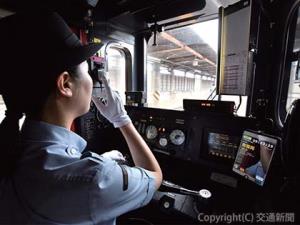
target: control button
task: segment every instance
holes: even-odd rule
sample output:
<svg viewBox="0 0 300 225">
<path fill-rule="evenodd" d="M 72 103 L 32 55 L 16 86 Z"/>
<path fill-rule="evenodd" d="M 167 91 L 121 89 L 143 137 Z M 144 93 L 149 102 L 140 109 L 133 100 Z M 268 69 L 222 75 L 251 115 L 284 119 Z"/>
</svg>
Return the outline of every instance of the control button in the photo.
<svg viewBox="0 0 300 225">
<path fill-rule="evenodd" d="M 166 138 L 160 138 L 159 140 L 159 144 L 163 147 L 167 146 L 168 142 Z"/>
<path fill-rule="evenodd" d="M 165 203 L 164 201 L 163 207 L 167 209 L 170 208 L 170 204 L 167 200 Z"/>
<path fill-rule="evenodd" d="M 167 211 L 168 213 L 168 211 L 173 209 L 175 201 L 176 196 L 170 196 L 167 192 L 167 194 L 162 192 L 159 197 L 159 208 L 163 211 Z"/>
<path fill-rule="evenodd" d="M 70 153 L 74 155 L 75 154 L 77 153 L 77 150 L 73 148 L 70 150 Z"/>
</svg>

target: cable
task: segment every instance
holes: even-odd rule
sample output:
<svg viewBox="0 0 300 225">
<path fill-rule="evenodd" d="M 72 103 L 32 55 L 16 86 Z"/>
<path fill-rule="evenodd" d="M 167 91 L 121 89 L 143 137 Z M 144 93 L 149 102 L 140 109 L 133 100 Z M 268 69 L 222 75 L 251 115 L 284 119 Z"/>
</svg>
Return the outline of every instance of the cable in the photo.
<svg viewBox="0 0 300 225">
<path fill-rule="evenodd" d="M 236 114 L 237 113 L 242 103 L 242 97 L 243 96 L 239 95 L 239 103 L 235 110 Z"/>
<path fill-rule="evenodd" d="M 213 100 L 219 95 L 217 94 L 215 94 L 212 99 Z"/>
<path fill-rule="evenodd" d="M 207 99 L 207 100 L 211 100 L 210 99 L 216 91 L 216 87 L 215 87 L 210 94 Z M 212 99 L 213 100 L 216 95 L 216 93 Z"/>
</svg>

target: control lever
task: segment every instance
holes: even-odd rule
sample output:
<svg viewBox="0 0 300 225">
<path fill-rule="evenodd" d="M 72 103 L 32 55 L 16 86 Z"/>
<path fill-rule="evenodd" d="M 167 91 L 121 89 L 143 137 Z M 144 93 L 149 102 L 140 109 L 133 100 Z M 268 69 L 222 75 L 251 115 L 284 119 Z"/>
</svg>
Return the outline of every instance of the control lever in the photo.
<svg viewBox="0 0 300 225">
<path fill-rule="evenodd" d="M 160 186 L 159 191 L 166 192 L 172 192 L 182 194 L 199 197 L 204 199 L 208 199 L 211 198 L 212 195 L 210 191 L 206 189 L 202 189 L 199 191 L 190 190 L 188 189 L 175 184 L 168 181 L 163 180 L 162 183 L 161 188 Z"/>
<path fill-rule="evenodd" d="M 159 205 L 161 210 L 166 213 L 179 212 L 183 214 L 193 218 L 197 220 L 200 212 L 209 212 L 211 209 L 212 195 L 210 191 L 206 189 L 202 189 L 199 191 L 190 190 L 175 184 L 168 181 L 163 180 L 162 184 L 159 189 L 155 196 L 155 200 L 159 200 Z"/>
</svg>

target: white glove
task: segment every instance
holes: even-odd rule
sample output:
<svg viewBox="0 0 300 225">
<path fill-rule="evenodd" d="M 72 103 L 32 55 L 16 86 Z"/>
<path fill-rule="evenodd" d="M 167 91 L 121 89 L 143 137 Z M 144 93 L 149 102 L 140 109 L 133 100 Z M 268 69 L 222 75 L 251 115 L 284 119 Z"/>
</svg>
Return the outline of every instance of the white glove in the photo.
<svg viewBox="0 0 300 225">
<path fill-rule="evenodd" d="M 101 74 L 100 78 L 104 86 L 104 89 L 106 96 L 105 98 L 101 97 L 92 96 L 92 100 L 97 108 L 103 116 L 107 119 L 113 124 L 115 128 L 118 128 L 126 125 L 132 122 L 131 121 L 131 120 L 127 114 L 127 113 L 122 102 L 122 100 L 118 92 L 112 90 L 108 83 L 106 76 L 102 75 Z"/>
<path fill-rule="evenodd" d="M 122 153 L 117 150 L 111 150 L 113 151 L 106 152 L 100 155 L 102 156 L 102 157 L 113 160 L 118 161 L 123 160 L 121 161 L 126 161 L 126 160 Z"/>
</svg>

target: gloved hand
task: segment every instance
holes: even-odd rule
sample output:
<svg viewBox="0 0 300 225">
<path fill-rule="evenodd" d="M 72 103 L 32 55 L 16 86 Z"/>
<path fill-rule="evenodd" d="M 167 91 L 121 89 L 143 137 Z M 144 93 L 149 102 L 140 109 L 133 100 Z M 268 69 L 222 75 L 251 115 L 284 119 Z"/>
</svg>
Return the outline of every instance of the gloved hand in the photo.
<svg viewBox="0 0 300 225">
<path fill-rule="evenodd" d="M 118 92 L 112 90 L 108 83 L 107 79 L 105 75 L 101 75 L 100 78 L 104 86 L 104 89 L 106 96 L 105 98 L 101 97 L 92 96 L 92 100 L 97 108 L 103 116 L 107 119 L 113 124 L 115 128 L 118 128 L 126 125 L 130 123 L 131 123 L 131 119 L 128 116 L 121 98 Z"/>
<path fill-rule="evenodd" d="M 106 158 L 117 161 L 126 161 L 126 160 L 122 153 L 117 150 L 111 150 L 113 151 L 106 152 L 100 155 L 103 156 L 105 158 Z"/>
</svg>

